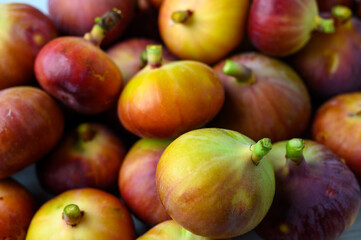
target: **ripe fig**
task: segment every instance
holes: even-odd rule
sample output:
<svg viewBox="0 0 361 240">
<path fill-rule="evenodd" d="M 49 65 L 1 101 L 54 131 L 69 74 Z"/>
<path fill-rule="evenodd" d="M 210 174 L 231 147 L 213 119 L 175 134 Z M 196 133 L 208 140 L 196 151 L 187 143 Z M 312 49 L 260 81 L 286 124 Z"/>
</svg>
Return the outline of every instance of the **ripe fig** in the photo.
<svg viewBox="0 0 361 240">
<path fill-rule="evenodd" d="M 274 167 L 276 178 L 276 191 L 273 203 L 269 211 L 266 216 L 256 229 L 257 233 L 264 239 L 281 239 L 285 240 L 290 239 L 336 239 L 353 224 L 358 214 L 360 207 L 360 187 L 354 175 L 343 161 L 334 153 L 325 146 L 310 140 L 292 139 L 293 140 L 279 142 L 275 143 L 268 156 Z"/>
<path fill-rule="evenodd" d="M 35 71 L 36 77 L 41 87 L 68 107 L 80 113 L 87 114 L 93 114 L 102 112 L 111 107 L 118 97 L 122 86 L 122 77 L 120 72 L 116 65 L 98 46 L 108 31 L 113 28 L 120 19 L 121 13 L 117 10 L 108 11 L 102 18 L 97 18 L 96 23 L 91 32 L 86 34 L 84 38 L 76 37 L 60 37 L 53 40 L 44 46 L 37 56 L 35 63 Z"/>
<path fill-rule="evenodd" d="M 160 200 L 171 217 L 183 227 L 196 235 L 212 238 L 231 238 L 247 232 L 255 228 L 267 213 L 272 202 L 275 189 L 274 174 L 271 163 L 267 159 L 266 155 L 271 148 L 270 139 L 262 139 L 256 143 L 249 138 L 235 131 L 215 128 L 204 128 L 188 132 L 175 139 L 164 151 L 157 166 L 156 175 L 156 182 Z"/>
<path fill-rule="evenodd" d="M 219 79 L 213 69 L 203 63 L 189 60 L 176 61 L 161 65 L 161 45 L 150 45 L 147 49 L 148 65 L 135 75 L 124 88 L 118 101 L 118 115 L 121 122 L 126 129 L 138 136 L 149 138 L 173 138 L 185 132 L 201 126 L 210 121 L 219 112 L 224 100 L 224 89 Z"/>
</svg>

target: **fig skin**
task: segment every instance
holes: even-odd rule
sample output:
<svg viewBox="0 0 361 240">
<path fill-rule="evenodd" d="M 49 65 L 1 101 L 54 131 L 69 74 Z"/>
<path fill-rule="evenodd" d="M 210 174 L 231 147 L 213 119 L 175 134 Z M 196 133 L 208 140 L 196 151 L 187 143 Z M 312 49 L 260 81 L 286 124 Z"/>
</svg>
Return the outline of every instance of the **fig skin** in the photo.
<svg viewBox="0 0 361 240">
<path fill-rule="evenodd" d="M 53 40 L 43 47 L 36 58 L 35 65 L 35 72 L 37 80 L 43 89 L 62 102 L 66 106 L 75 111 L 84 114 L 95 114 L 107 110 L 118 99 L 122 84 L 122 76 L 116 64 L 98 47 L 89 41 L 79 37 L 60 37 Z"/>
<path fill-rule="evenodd" d="M 90 187 L 101 189 L 107 191 L 115 190 L 117 186 L 118 174 L 120 167 L 126 152 L 126 150 L 121 140 L 114 132 L 104 125 L 99 123 L 82 123 L 75 128 L 68 132 L 52 151 L 47 156 L 36 163 L 37 174 L 40 184 L 49 192 L 55 194 L 59 194 L 64 191 L 77 188 Z"/>
<path fill-rule="evenodd" d="M 235 131 L 213 128 L 204 128 L 187 132 L 176 139 L 169 145 L 163 153 L 157 166 L 156 175 L 156 182 L 160 200 L 170 216 L 186 229 L 197 235 L 218 239 L 238 236 L 251 230 L 258 225 L 265 215 L 271 205 L 274 194 L 274 173 L 272 167 L 266 156 L 260 157 L 257 162 L 254 158 L 255 152 L 255 142 L 249 138 Z"/>
<path fill-rule="evenodd" d="M 159 199 L 156 184 L 156 168 L 161 155 L 165 149 L 171 142 L 172 140 L 168 139 L 164 140 L 146 139 L 140 139 L 134 144 L 125 157 L 119 172 L 119 188 L 122 198 L 130 209 L 135 213 L 137 217 L 150 226 L 153 226 L 166 220 L 171 219 Z"/>
<path fill-rule="evenodd" d="M 160 44 L 156 41 L 151 39 L 145 38 L 131 38 L 118 43 L 109 48 L 106 52 L 110 57 L 116 64 L 120 70 L 123 78 L 124 85 L 138 72 L 144 67 L 145 67 L 147 63 L 142 61 L 141 56 L 142 52 L 146 50 L 147 45 Z M 174 61 L 178 59 L 170 53 L 167 49 L 163 47 L 163 58 L 165 62 Z"/>
<path fill-rule="evenodd" d="M 32 218 L 35 213 L 37 208 L 35 200 L 31 193 L 21 184 L 12 178 L 0 179 L 0 239 L 5 239 L 24 240 L 29 225 Z"/>
<path fill-rule="evenodd" d="M 49 41 L 58 35 L 57 30 L 51 20 L 39 10 L 27 4 L 15 3 L 2 3 L 0 6 L 0 21 L 1 25 L 0 30 L 0 43 L 1 47 L 0 58 L 0 89 L 4 89 L 12 86 L 27 85 L 32 84 L 34 80 L 34 72 L 33 67 L 36 56 L 42 47 Z"/>
<path fill-rule="evenodd" d="M 224 74 L 222 70 L 225 64 L 224 60 L 220 62 L 213 67 L 220 79 L 225 89 L 225 101 L 221 110 L 212 122 L 212 126 L 224 128 L 237 131 L 242 133 L 256 141 L 264 137 L 270 138 L 273 141 L 278 141 L 300 136 L 304 133 L 308 126 L 311 114 L 311 102 L 308 91 L 302 80 L 294 70 L 286 64 L 278 60 L 259 53 L 250 52 L 250 53 L 235 54 L 227 59 L 245 67 L 252 72 L 247 78 L 242 79 Z"/>
<path fill-rule="evenodd" d="M 133 0 L 105 0 L 101 1 L 95 0 L 79 0 L 75 1 L 71 0 L 48 0 L 48 9 L 50 18 L 53 20 L 56 26 L 63 35 L 81 36 L 90 31 L 94 23 L 94 18 L 101 16 L 106 12 L 114 8 L 119 9 L 123 14 L 122 19 L 113 30 L 109 32 L 103 41 L 101 46 L 108 46 L 115 42 L 124 32 L 129 24 L 133 20 L 135 8 L 135 4 Z"/>
<path fill-rule="evenodd" d="M 333 7 L 339 5 L 346 6 L 351 8 L 355 2 L 355 0 L 317 0 L 318 7 L 320 11 L 331 11 Z"/>
<path fill-rule="evenodd" d="M 361 138 L 361 124 L 360 119 L 361 107 L 361 92 L 355 92 L 353 93 L 347 93 L 336 96 L 324 102 L 315 114 L 311 129 L 311 135 L 313 140 L 325 145 L 343 159 L 354 173 L 361 183 L 361 150 L 360 146 Z"/>
<path fill-rule="evenodd" d="M 40 89 L 33 87 L 19 86 L 5 89 L 0 92 L 0 178 L 4 178 L 12 175 L 33 163 L 37 161 L 50 151 L 57 143 L 60 139 L 62 135 L 64 127 L 64 120 L 62 112 L 56 103 L 47 93 Z"/>
<path fill-rule="evenodd" d="M 172 138 L 178 136 L 183 133 L 203 125 L 210 121 L 219 111 L 224 101 L 224 89 L 217 75 L 210 67 L 203 63 L 195 61 L 185 60 L 180 61 L 175 61 L 153 69 L 149 64 L 134 76 L 124 88 L 118 101 L 118 116 L 122 124 L 127 130 L 140 137 L 149 138 Z"/>
<path fill-rule="evenodd" d="M 127 209 L 118 198 L 111 194 L 98 189 L 90 188 L 82 188 L 67 191 L 45 202 L 35 214 L 31 221 L 25 240 L 53 240 L 76 239 L 99 240 L 103 239 L 112 240 L 135 240 L 135 235 L 134 224 L 130 214 Z M 69 204 L 76 204 L 83 213 L 78 223 L 74 226 L 68 225 L 62 215 L 63 208 Z"/>
<path fill-rule="evenodd" d="M 307 45 L 294 56 L 292 58 L 293 65 L 303 78 L 315 99 L 323 101 L 339 94 L 361 90 L 361 69 L 359 63 L 361 60 L 361 51 L 359 44 L 361 41 L 361 21 L 355 18 L 351 18 L 345 22 L 336 25 L 335 32 L 332 34 L 319 33 L 315 32 Z"/>
<path fill-rule="evenodd" d="M 360 187 L 354 175 L 343 161 L 334 153 L 325 146 L 314 141 L 309 140 L 305 140 L 304 158 L 300 159 L 300 164 L 298 165 L 285 157 L 286 153 L 286 141 L 278 142 L 274 144 L 268 156 L 275 170 L 276 180 L 276 191 L 273 203 L 268 213 L 261 223 L 257 226 L 256 231 L 263 239 L 275 239 L 279 240 L 294 239 L 336 239 L 352 225 L 356 219 L 360 208 Z"/>
</svg>

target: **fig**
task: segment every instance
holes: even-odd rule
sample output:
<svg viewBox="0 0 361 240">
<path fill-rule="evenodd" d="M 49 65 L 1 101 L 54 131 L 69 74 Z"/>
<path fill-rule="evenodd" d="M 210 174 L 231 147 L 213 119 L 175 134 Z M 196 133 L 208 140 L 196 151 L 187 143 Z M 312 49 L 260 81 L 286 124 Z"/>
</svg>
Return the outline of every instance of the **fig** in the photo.
<svg viewBox="0 0 361 240">
<path fill-rule="evenodd" d="M 159 198 L 156 186 L 156 168 L 162 153 L 172 140 L 168 139 L 163 140 L 149 139 L 140 139 L 134 144 L 126 155 L 119 172 L 119 188 L 122 198 L 136 216 L 148 225 L 153 226 L 166 220 L 171 219 L 159 199 Z"/>
<path fill-rule="evenodd" d="M 294 70 L 286 64 L 278 60 L 259 53 L 251 52 L 248 53 L 236 54 L 216 64 L 214 68 L 220 79 L 225 89 L 225 101 L 221 110 L 212 122 L 212 126 L 224 128 L 237 131 L 242 133 L 254 140 L 257 141 L 265 137 L 272 139 L 272 141 L 278 141 L 301 136 L 306 130 L 310 119 L 311 111 L 311 103 L 307 88 L 302 80 Z"/>
<path fill-rule="evenodd" d="M 266 216 L 256 229 L 257 233 L 264 239 L 336 239 L 353 224 L 358 214 L 360 207 L 360 187 L 354 175 L 343 161 L 334 153 L 325 146 L 310 140 L 292 139 L 291 140 L 274 143 L 268 157 L 274 167 L 276 179 L 276 191 L 273 203 L 269 211 Z"/>
<path fill-rule="evenodd" d="M 93 0 L 79 0 L 75 1 L 71 0 L 48 0 L 48 10 L 50 18 L 52 19 L 59 30 L 63 35 L 82 36 L 91 30 L 94 24 L 94 19 L 108 11 L 114 8 L 118 9 L 123 13 L 122 21 L 118 24 L 110 31 L 102 42 L 102 46 L 108 46 L 110 45 L 120 38 L 134 17 L 135 5 L 133 0 L 107 0 L 103 1 Z"/>
<path fill-rule="evenodd" d="M 118 97 L 122 86 L 122 77 L 120 72 L 115 63 L 98 46 L 108 31 L 113 28 L 120 19 L 121 14 L 117 9 L 107 12 L 102 18 L 97 18 L 96 23 L 91 32 L 86 34 L 84 38 L 78 37 L 60 37 L 51 41 L 42 48 L 35 61 L 35 72 L 37 80 L 42 88 L 60 101 L 69 108 L 77 112 L 84 114 L 92 114 L 99 113 L 108 109 Z"/>
<path fill-rule="evenodd" d="M 67 191 L 45 202 L 35 214 L 31 221 L 25 240 L 49 240 L 80 239 L 95 240 L 99 239 L 116 240 L 135 240 L 135 235 L 134 224 L 129 212 L 119 199 L 113 195 L 98 189 L 90 188 L 81 188 Z"/>
<path fill-rule="evenodd" d="M 148 65 L 136 74 L 128 83 L 124 88 L 118 101 L 118 116 L 122 124 L 127 130 L 140 137 L 149 138 L 172 138 L 178 136 L 183 133 L 203 125 L 210 121 L 219 112 L 224 100 L 224 89 L 219 79 L 213 69 L 201 62 L 189 60 L 176 61 L 161 65 L 161 45 L 151 45 L 147 47 Z"/>
<path fill-rule="evenodd" d="M 0 179 L 0 239 L 9 239 L 24 240 L 29 225 L 32 218 L 35 213 L 36 209 L 36 203 L 34 198 L 30 192 L 21 184 L 12 178 Z"/>
<path fill-rule="evenodd" d="M 120 42 L 114 45 L 106 51 L 113 61 L 116 63 L 122 74 L 123 82 L 123 86 L 140 70 L 147 65 L 146 49 L 147 45 L 155 45 L 160 43 L 151 39 L 145 38 L 131 38 Z M 163 47 L 163 61 L 167 62 L 176 60 L 176 57 L 171 54 L 167 49 Z"/>
<path fill-rule="evenodd" d="M 121 140 L 114 132 L 104 125 L 100 123 L 83 123 L 65 134 L 63 138 L 52 151 L 47 156 L 36 163 L 37 174 L 40 183 L 49 193 L 58 194 L 67 190 L 78 188 L 89 187 L 97 188 L 102 190 L 111 191 L 117 187 L 118 173 L 126 151 Z"/>
<path fill-rule="evenodd" d="M 354 173 L 361 183 L 361 150 L 360 146 L 361 138 L 361 124 L 360 120 L 361 114 L 361 92 L 354 92 L 352 93 L 346 93 L 338 95 L 324 102 L 317 110 L 313 119 L 311 131 L 312 139 L 320 143 L 325 145 L 343 159 Z"/>
<path fill-rule="evenodd" d="M 361 21 L 352 16 L 351 10 L 345 7 L 338 6 L 333 9 L 333 17 L 337 18 L 335 26 L 335 30 L 334 34 L 315 33 L 307 45 L 294 56 L 292 58 L 293 65 L 304 79 L 314 98 L 322 101 L 342 93 L 351 92 L 361 90 L 361 70 L 359 62 L 361 61 L 361 51 L 359 44 L 361 41 Z"/>
<path fill-rule="evenodd" d="M 248 32 L 251 40 L 254 46 L 264 53 L 271 56 L 288 56 L 300 50 L 310 40 L 312 32 L 316 30 L 321 32 L 330 33 L 334 32 L 334 28 L 332 19 L 324 19 L 319 16 L 316 0 L 300 0 L 296 1 L 282 0 L 253 0 L 251 6 L 248 22 Z"/>
<path fill-rule="evenodd" d="M 1 24 L 0 33 L 0 44 L 1 48 L 0 55 L 0 89 L 3 89 L 14 86 L 27 85 L 33 84 L 34 76 L 34 72 L 33 67 L 35 59 L 38 53 L 43 46 L 58 35 L 57 30 L 51 20 L 39 10 L 27 4 L 19 3 L 0 3 L 0 20 Z"/>
<path fill-rule="evenodd" d="M 64 128 L 64 120 L 62 112 L 55 101 L 44 91 L 35 87 L 25 86 L 18 86 L 0 90 L 0 178 L 6 178 L 18 172 L 24 168 L 34 163 L 47 154 L 57 143 L 61 138 Z"/>
<path fill-rule="evenodd" d="M 242 41 L 244 36 L 247 14 L 249 6 L 249 0 L 236 1 L 232 0 L 190 0 L 186 1 L 180 0 L 164 0 L 160 7 L 158 20 L 161 37 L 167 47 L 173 54 L 181 59 L 195 60 L 210 64 L 217 62 L 238 46 Z"/>
<path fill-rule="evenodd" d="M 158 163 L 156 173 L 156 183 L 160 199 L 171 218 L 189 231 L 197 235 L 216 239 L 234 237 L 245 233 L 255 228 L 267 213 L 272 202 L 275 189 L 275 182 L 273 168 L 266 156 L 271 147 L 270 139 L 265 138 L 256 143 L 245 135 L 235 131 L 217 128 L 203 128 L 190 131 L 178 137 L 165 149 Z"/>
</svg>

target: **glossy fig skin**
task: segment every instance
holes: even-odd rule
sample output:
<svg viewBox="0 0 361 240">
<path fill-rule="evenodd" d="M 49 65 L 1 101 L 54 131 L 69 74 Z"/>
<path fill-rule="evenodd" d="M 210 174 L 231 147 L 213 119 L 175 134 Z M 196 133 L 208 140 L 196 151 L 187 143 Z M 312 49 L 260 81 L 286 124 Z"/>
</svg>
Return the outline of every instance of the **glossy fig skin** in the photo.
<svg viewBox="0 0 361 240">
<path fill-rule="evenodd" d="M 164 0 L 161 5 L 159 12 L 158 23 L 160 34 L 163 41 L 169 50 L 176 56 L 181 59 L 201 61 L 207 64 L 212 64 L 220 60 L 239 45 L 244 37 L 247 15 L 249 7 L 249 0 L 236 1 L 232 0 L 213 1 L 203 0 L 190 0 L 186 1 L 180 0 Z M 176 11 L 186 11 L 189 10 L 193 12 L 187 21 L 183 23 L 175 23 L 172 19 L 172 14 Z"/>
<path fill-rule="evenodd" d="M 169 240 L 212 240 L 211 238 L 199 236 L 194 234 L 191 232 L 183 228 L 183 227 L 173 220 L 169 220 L 161 223 L 155 226 L 141 236 L 136 239 L 139 240 L 152 240 L 156 239 Z"/>
<path fill-rule="evenodd" d="M 252 70 L 252 76 L 248 79 L 243 81 L 231 76 L 226 75 L 221 71 L 226 61 L 221 61 L 213 67 L 220 79 L 225 89 L 225 101 L 221 110 L 210 125 L 237 131 L 242 133 L 256 141 L 268 136 L 273 142 L 301 136 L 305 131 L 308 126 L 311 114 L 311 102 L 308 91 L 302 80 L 294 70 L 286 64 L 278 60 L 259 53 L 250 52 L 250 53 L 237 54 L 227 58 Z"/>
<path fill-rule="evenodd" d="M 113 190 L 117 187 L 118 173 L 126 151 L 121 140 L 114 132 L 104 125 L 99 123 L 82 123 L 64 135 L 62 139 L 52 151 L 46 157 L 42 159 L 36 164 L 37 170 L 37 174 L 40 184 L 48 191 L 54 194 L 59 194 L 67 190 L 85 187 L 91 187 L 109 191 Z"/>
<path fill-rule="evenodd" d="M 353 93 L 349 93 L 341 94 L 326 101 L 316 112 L 312 125 L 311 133 L 314 140 L 325 145 L 339 156 L 344 159 L 347 164 L 361 183 L 361 151 L 360 147 L 361 137 L 361 124 L 360 120 L 361 102 L 361 92 L 355 92 Z"/>
<path fill-rule="evenodd" d="M 15 3 L 2 3 L 0 6 L 0 43 L 1 47 L 0 58 L 0 89 L 4 89 L 12 86 L 27 85 L 34 82 L 34 72 L 33 67 L 36 55 L 43 46 L 49 41 L 58 35 L 57 30 L 51 20 L 39 10 L 27 4 Z"/>
<path fill-rule="evenodd" d="M 253 152 L 251 146 L 255 143 L 251 139 L 235 131 L 215 128 L 204 128 L 187 132 L 176 139 L 166 148 L 161 157 L 156 170 L 156 183 L 160 199 L 170 216 L 182 226 L 195 234 L 212 238 L 229 238 L 238 236 L 251 230 L 262 220 L 271 205 L 274 193 L 274 173 L 271 165 L 266 156 L 256 165 L 252 159 Z"/>
<path fill-rule="evenodd" d="M 346 6 L 351 8 L 355 2 L 355 0 L 317 0 L 317 4 L 320 11 L 331 11 L 333 7 L 339 5 Z"/>
<path fill-rule="evenodd" d="M 333 34 L 327 34 L 315 32 L 307 45 L 294 56 L 292 58 L 293 65 L 303 78 L 314 97 L 322 100 L 327 99 L 342 93 L 351 92 L 361 90 L 361 69 L 359 63 L 361 60 L 361 50 L 359 46 L 361 39 L 361 21 L 355 18 L 353 18 L 343 23 L 337 25 Z"/>
<path fill-rule="evenodd" d="M 19 86 L 5 89 L 0 92 L 0 178 L 4 178 L 10 176 L 37 161 L 51 150 L 57 143 L 60 139 L 62 135 L 64 127 L 64 119 L 61 111 L 57 104 L 47 93 L 40 89 L 33 87 Z"/>
<path fill-rule="evenodd" d="M 282 0 L 254 0 L 252 3 L 248 21 L 248 32 L 251 40 L 254 46 L 264 53 L 271 56 L 287 56 L 298 51 L 308 42 L 311 37 L 311 33 L 316 27 L 315 17 L 318 16 L 318 12 L 317 5 L 315 0 L 300 0 L 296 1 Z"/>
<path fill-rule="evenodd" d="M 261 223 L 257 226 L 256 231 L 263 239 L 278 239 L 282 240 L 291 239 L 336 239 L 354 223 L 358 214 L 360 206 L 360 187 L 354 175 L 343 161 L 338 156 L 325 146 L 314 141 L 309 140 L 305 140 L 304 161 L 298 166 L 294 163 L 290 162 L 286 163 L 285 150 L 286 141 L 274 143 L 273 147 L 268 156 L 274 167 L 276 176 L 276 191 L 273 203 L 268 213 Z"/>
<path fill-rule="evenodd" d="M 7 239 L 24 240 L 29 225 L 32 218 L 35 213 L 36 209 L 36 203 L 34 198 L 30 192 L 21 184 L 12 178 L 0 179 L 0 226 L 1 224 L 0 233 L 0 239 Z"/>
<path fill-rule="evenodd" d="M 156 41 L 151 39 L 145 38 L 132 38 L 120 42 L 114 45 L 106 51 L 112 60 L 116 63 L 120 70 L 122 74 L 124 85 L 138 72 L 146 65 L 146 62 L 142 62 L 141 56 L 142 52 L 146 50 L 147 45 L 160 44 Z M 178 59 L 170 53 L 167 49 L 163 47 L 163 59 L 166 61 L 173 61 Z"/>
<path fill-rule="evenodd" d="M 102 15 L 113 8 L 119 9 L 122 13 L 122 19 L 113 30 L 108 33 L 101 46 L 108 46 L 116 41 L 123 33 L 134 17 L 134 13 L 135 5 L 133 0 L 106 0 L 102 1 L 92 0 L 79 0 L 75 1 L 71 0 L 48 0 L 48 9 L 50 18 L 52 19 L 59 30 L 63 35 L 82 36 L 91 30 L 94 23 L 94 19 Z"/>
<path fill-rule="evenodd" d="M 184 61 L 175 61 L 153 69 L 148 66 L 144 68 L 133 77 L 124 88 L 118 101 L 118 117 L 125 128 L 137 136 L 148 138 L 173 138 L 185 132 L 201 126 L 210 121 L 219 111 L 224 101 L 224 89 L 219 79 L 214 71 L 208 66 L 200 62 L 183 60 Z"/>
<path fill-rule="evenodd" d="M 67 191 L 45 202 L 35 214 L 31 222 L 26 236 L 26 240 L 47 240 L 82 239 L 97 240 L 101 239 L 114 240 L 134 240 L 135 236 L 134 223 L 128 210 L 118 198 L 111 194 L 98 189 L 90 188 L 82 188 Z M 84 212 L 80 221 L 76 226 L 67 225 L 62 216 L 63 208 L 69 204 L 76 204 L 80 210 Z"/>
<path fill-rule="evenodd" d="M 91 43 L 91 42 L 79 37 L 60 37 L 53 40 L 43 47 L 36 58 L 35 65 L 35 72 L 37 80 L 43 89 L 62 102 L 63 104 L 77 112 L 84 114 L 93 114 L 102 112 L 111 107 L 118 97 L 122 86 L 122 76 L 117 66 L 102 50 Z"/>
<path fill-rule="evenodd" d="M 156 168 L 161 155 L 165 149 L 172 141 L 168 139 L 164 140 L 146 139 L 140 139 L 133 145 L 126 155 L 119 172 L 119 178 L 118 182 L 119 188 L 122 198 L 136 216 L 148 225 L 153 226 L 157 224 L 170 219 L 159 198 L 156 185 Z"/>
</svg>

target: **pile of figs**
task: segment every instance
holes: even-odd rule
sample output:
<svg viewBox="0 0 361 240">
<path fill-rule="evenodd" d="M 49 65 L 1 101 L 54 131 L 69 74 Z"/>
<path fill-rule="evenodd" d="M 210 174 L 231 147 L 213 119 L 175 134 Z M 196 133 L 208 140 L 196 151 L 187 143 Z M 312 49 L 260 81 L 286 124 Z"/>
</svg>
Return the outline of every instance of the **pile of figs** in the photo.
<svg viewBox="0 0 361 240">
<path fill-rule="evenodd" d="M 361 1 L 353 0 L 95 0 L 48 0 L 46 13 L 26 3 L 0 3 L 0 239 L 35 240 L 64 240 L 75 239 L 98 240 L 209 240 L 215 239 L 328 240 L 345 236 L 358 217 L 361 203 Z"/>
</svg>

